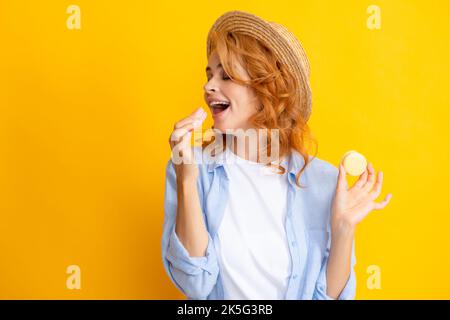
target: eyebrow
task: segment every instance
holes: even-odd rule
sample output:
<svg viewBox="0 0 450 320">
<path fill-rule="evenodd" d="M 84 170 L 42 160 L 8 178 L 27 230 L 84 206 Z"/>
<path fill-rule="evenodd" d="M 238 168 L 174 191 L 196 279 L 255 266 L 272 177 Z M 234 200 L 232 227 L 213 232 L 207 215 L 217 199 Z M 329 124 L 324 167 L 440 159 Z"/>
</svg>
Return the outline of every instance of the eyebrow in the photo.
<svg viewBox="0 0 450 320">
<path fill-rule="evenodd" d="M 207 72 L 211 70 L 211 69 L 208 65 L 205 70 Z M 216 68 L 222 68 L 222 64 L 220 63 L 219 63 Z"/>
</svg>

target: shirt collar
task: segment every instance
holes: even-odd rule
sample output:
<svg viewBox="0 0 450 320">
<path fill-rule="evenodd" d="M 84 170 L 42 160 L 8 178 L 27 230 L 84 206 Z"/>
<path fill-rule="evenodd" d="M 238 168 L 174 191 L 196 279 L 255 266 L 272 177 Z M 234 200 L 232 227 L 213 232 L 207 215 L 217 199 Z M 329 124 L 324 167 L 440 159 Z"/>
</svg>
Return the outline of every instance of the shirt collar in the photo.
<svg viewBox="0 0 450 320">
<path fill-rule="evenodd" d="M 225 152 L 221 152 L 215 157 L 211 157 L 207 154 L 202 156 L 204 157 L 201 159 L 206 162 L 208 170 L 208 172 L 212 172 L 213 171 L 217 168 L 223 166 L 223 165 L 225 162 Z"/>
<path fill-rule="evenodd" d="M 292 152 L 284 157 L 283 158 L 280 163 L 283 167 L 287 169 L 287 173 L 292 176 L 288 180 L 296 185 L 295 180 L 296 175 L 301 169 L 304 163 L 304 159 L 302 155 L 298 152 L 292 148 Z M 225 152 L 221 152 L 215 157 L 211 159 L 208 155 L 204 156 L 203 161 L 207 161 L 207 166 L 208 172 L 212 172 L 219 167 L 222 167 L 225 162 Z"/>
<path fill-rule="evenodd" d="M 300 153 L 293 149 L 291 149 L 291 153 L 283 158 L 280 164 L 285 168 L 287 169 L 288 179 L 288 180 L 293 186 L 298 188 L 298 186 L 296 182 L 296 176 L 303 166 L 304 162 L 304 158 L 303 157 Z"/>
</svg>

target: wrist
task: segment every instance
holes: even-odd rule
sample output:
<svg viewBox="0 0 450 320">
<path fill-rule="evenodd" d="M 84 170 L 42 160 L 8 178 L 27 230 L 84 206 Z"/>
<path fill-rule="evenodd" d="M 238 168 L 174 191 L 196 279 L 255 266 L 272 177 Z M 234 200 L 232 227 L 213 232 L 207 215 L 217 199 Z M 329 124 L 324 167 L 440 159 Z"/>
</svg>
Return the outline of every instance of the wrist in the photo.
<svg viewBox="0 0 450 320">
<path fill-rule="evenodd" d="M 344 238 L 353 238 L 355 233 L 356 228 L 357 227 L 345 219 L 337 219 L 333 222 L 332 229 L 332 233 L 335 237 Z"/>
<path fill-rule="evenodd" d="M 179 165 L 176 169 L 176 175 L 177 183 L 180 184 L 185 184 L 196 183 L 198 176 L 198 168 L 196 164 L 182 164 L 184 165 Z"/>
</svg>

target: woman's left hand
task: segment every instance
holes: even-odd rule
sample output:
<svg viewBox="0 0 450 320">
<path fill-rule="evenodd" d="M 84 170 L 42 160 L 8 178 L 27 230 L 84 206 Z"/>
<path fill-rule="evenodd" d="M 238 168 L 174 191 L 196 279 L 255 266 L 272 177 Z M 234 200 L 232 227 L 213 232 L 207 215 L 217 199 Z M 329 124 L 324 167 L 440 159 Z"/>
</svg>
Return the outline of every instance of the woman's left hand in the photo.
<svg viewBox="0 0 450 320">
<path fill-rule="evenodd" d="M 373 210 L 382 210 L 390 201 L 393 194 L 389 193 L 382 202 L 375 202 L 381 192 L 383 177 L 383 172 L 379 171 L 375 182 L 375 170 L 370 162 L 365 171 L 359 178 L 351 188 L 348 188 L 345 169 L 341 162 L 339 165 L 339 172 L 335 196 L 332 207 L 332 215 L 331 226 L 334 233 L 342 231 L 353 233 L 357 224 L 361 221 Z"/>
</svg>

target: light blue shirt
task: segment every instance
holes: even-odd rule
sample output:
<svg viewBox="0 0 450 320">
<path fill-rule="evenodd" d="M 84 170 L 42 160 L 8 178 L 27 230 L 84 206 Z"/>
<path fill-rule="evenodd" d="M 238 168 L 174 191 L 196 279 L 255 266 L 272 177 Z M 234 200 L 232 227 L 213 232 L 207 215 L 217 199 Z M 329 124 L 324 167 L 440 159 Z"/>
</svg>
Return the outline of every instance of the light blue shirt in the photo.
<svg viewBox="0 0 450 320">
<path fill-rule="evenodd" d="M 305 299 L 334 300 L 326 294 L 326 271 L 331 241 L 330 225 L 331 209 L 337 183 L 338 169 L 333 165 L 316 157 L 312 159 L 302 173 L 299 183 L 307 188 L 301 188 L 296 185 L 296 175 L 304 165 L 304 159 L 298 152 L 294 151 L 282 160 L 281 165 L 285 168 L 288 179 L 287 213 L 285 227 L 292 264 L 292 271 L 284 298 L 292 300 Z M 225 167 L 223 155 L 213 159 L 203 154 L 200 147 L 193 147 L 194 153 L 199 169 L 199 176 L 197 180 L 197 187 L 204 220 L 208 233 L 208 244 L 205 257 L 191 257 L 177 236 L 175 230 L 177 206 L 177 194 L 176 175 L 172 161 L 168 161 L 166 168 L 164 219 L 162 241 L 162 258 L 165 270 L 176 287 L 190 300 L 197 299 L 222 300 L 224 295 L 217 255 L 217 234 L 227 201 L 229 180 Z M 356 288 L 356 279 L 354 269 L 356 262 L 353 241 L 350 276 L 338 299 L 354 299 Z"/>
</svg>

